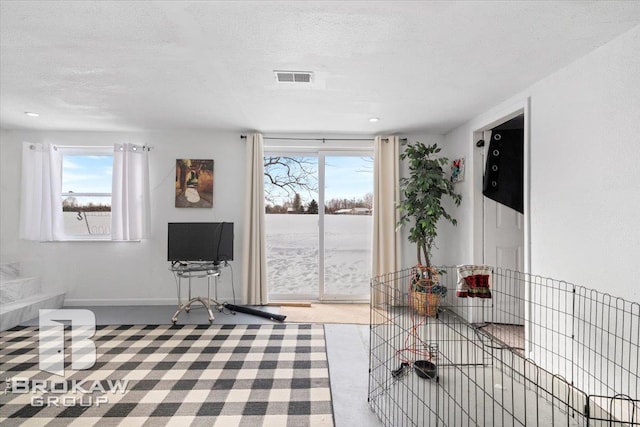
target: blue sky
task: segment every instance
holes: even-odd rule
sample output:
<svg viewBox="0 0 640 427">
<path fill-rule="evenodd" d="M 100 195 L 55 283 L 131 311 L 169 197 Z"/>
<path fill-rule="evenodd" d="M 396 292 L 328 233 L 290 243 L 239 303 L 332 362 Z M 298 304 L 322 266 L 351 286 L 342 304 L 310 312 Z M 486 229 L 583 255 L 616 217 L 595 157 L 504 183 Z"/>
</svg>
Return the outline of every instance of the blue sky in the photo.
<svg viewBox="0 0 640 427">
<path fill-rule="evenodd" d="M 63 155 L 62 192 L 66 192 L 85 193 L 89 192 L 96 193 L 111 193 L 112 185 L 112 175 L 113 157 L 108 155 L 98 156 L 100 155 Z"/>
<path fill-rule="evenodd" d="M 361 198 L 367 193 L 373 193 L 373 163 L 372 158 L 349 156 L 330 157 L 326 156 L 325 184 L 325 199 L 328 200 L 335 198 L 345 199 L 357 198 Z"/>
</svg>

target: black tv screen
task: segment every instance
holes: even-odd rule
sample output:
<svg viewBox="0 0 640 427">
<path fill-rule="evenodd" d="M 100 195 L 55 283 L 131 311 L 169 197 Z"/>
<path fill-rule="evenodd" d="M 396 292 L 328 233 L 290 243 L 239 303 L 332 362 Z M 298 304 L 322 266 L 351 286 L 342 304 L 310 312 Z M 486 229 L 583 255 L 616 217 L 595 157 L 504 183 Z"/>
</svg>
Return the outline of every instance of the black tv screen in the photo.
<svg viewBox="0 0 640 427">
<path fill-rule="evenodd" d="M 229 222 L 191 222 L 189 223 L 168 223 L 168 261 L 175 262 L 181 261 L 186 262 L 214 262 L 216 263 L 233 260 L 233 242 L 234 238 L 233 223 Z"/>
</svg>

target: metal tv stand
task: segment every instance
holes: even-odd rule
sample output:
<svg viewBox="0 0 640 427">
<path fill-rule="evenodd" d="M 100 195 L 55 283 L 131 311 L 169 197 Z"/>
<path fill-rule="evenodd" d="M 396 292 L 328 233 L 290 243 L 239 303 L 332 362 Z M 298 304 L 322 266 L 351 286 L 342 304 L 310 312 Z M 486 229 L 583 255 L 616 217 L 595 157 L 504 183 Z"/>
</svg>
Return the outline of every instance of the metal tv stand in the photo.
<svg viewBox="0 0 640 427">
<path fill-rule="evenodd" d="M 207 309 L 209 324 L 213 321 L 214 317 L 211 308 L 213 306 L 221 313 L 225 305 L 217 300 L 217 281 L 221 271 L 222 264 L 189 262 L 182 263 L 172 263 L 169 269 L 177 275 L 178 295 L 178 307 L 171 319 L 172 323 L 176 324 L 178 316 L 182 311 L 190 312 L 191 306 L 194 302 L 199 302 Z M 192 297 L 191 292 L 191 278 L 204 278 L 206 277 L 207 281 L 207 297 Z M 181 283 L 183 278 L 188 279 L 188 301 L 183 304 L 181 298 Z M 211 278 L 215 278 L 214 298 L 211 298 Z"/>
</svg>

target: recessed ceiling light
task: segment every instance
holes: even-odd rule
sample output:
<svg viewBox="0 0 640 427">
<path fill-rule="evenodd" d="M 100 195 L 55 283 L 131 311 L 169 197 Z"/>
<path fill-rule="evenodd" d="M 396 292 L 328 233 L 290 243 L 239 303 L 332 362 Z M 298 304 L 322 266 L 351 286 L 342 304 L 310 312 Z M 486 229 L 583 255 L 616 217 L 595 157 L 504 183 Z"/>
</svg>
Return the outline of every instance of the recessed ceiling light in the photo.
<svg viewBox="0 0 640 427">
<path fill-rule="evenodd" d="M 372 123 L 380 122 L 378 121 L 381 120 L 377 117 L 372 117 L 368 119 L 370 120 L 369 121 Z"/>
<path fill-rule="evenodd" d="M 39 114 L 38 113 L 30 112 L 25 112 L 24 114 L 30 117 L 39 117 Z"/>
</svg>

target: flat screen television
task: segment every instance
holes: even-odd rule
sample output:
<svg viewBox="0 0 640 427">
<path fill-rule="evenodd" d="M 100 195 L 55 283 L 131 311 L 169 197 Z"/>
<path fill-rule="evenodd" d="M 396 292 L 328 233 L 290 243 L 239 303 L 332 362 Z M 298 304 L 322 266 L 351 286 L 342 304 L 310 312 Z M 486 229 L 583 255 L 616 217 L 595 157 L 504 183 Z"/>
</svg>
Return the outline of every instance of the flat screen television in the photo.
<svg viewBox="0 0 640 427">
<path fill-rule="evenodd" d="M 173 262 L 208 262 L 219 263 L 233 260 L 234 223 L 228 222 L 181 222 L 179 223 L 168 223 L 168 261 Z"/>
</svg>

